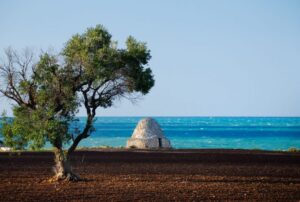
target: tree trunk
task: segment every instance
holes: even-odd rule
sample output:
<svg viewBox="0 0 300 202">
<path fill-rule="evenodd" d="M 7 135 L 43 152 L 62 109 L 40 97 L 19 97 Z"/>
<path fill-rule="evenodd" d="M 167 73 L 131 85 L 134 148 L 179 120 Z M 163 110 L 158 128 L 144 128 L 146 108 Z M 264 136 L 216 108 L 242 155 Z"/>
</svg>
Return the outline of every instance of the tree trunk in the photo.
<svg viewBox="0 0 300 202">
<path fill-rule="evenodd" d="M 69 158 L 68 153 L 66 153 L 61 149 L 56 149 L 55 152 L 55 162 L 56 164 L 54 168 L 55 174 L 54 179 L 58 181 L 60 180 L 73 181 L 79 181 L 80 179 L 80 177 L 73 173 L 71 167 Z"/>
</svg>

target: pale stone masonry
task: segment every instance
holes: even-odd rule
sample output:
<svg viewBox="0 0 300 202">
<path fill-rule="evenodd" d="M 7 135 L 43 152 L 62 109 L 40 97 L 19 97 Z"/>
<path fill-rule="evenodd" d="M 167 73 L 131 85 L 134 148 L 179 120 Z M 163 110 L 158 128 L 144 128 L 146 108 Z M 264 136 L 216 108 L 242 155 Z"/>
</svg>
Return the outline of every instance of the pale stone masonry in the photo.
<svg viewBox="0 0 300 202">
<path fill-rule="evenodd" d="M 137 148 L 141 149 L 154 148 L 171 148 L 171 146 L 170 141 L 166 138 L 165 138 L 160 126 L 153 118 L 147 118 L 140 120 L 133 133 L 130 139 L 128 139 L 127 143 L 127 147 L 130 148 Z"/>
<path fill-rule="evenodd" d="M 13 150 L 9 147 L 6 147 L 2 141 L 0 139 L 0 151 L 10 151 Z"/>
</svg>

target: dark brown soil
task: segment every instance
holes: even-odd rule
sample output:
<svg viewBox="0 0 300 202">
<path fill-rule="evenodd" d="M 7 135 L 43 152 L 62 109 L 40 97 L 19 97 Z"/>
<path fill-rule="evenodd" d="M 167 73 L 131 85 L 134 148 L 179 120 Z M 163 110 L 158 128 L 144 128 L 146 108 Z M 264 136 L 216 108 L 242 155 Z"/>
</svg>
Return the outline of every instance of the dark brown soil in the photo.
<svg viewBox="0 0 300 202">
<path fill-rule="evenodd" d="M 157 151 L 103 150 L 101 151 L 79 151 L 75 153 L 73 160 L 74 171 L 85 180 L 78 182 L 49 182 L 48 180 L 53 174 L 52 167 L 54 163 L 52 153 L 46 152 L 0 153 L 0 201 L 124 201 L 188 201 L 223 200 L 278 201 L 300 201 L 300 153 L 267 152 L 259 151 L 233 150 L 187 150 Z"/>
</svg>

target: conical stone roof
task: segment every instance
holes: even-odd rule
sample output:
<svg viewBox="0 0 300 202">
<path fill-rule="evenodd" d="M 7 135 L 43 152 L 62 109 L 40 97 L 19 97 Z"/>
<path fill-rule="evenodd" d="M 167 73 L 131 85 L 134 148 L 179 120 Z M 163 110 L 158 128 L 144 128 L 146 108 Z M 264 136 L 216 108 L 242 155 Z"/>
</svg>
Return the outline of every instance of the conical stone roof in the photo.
<svg viewBox="0 0 300 202">
<path fill-rule="evenodd" d="M 171 147 L 170 142 L 167 138 L 165 138 L 160 126 L 153 118 L 147 118 L 140 120 L 133 133 L 131 138 L 127 141 L 127 147 L 142 148 L 140 149 L 151 148 L 169 148 Z"/>
<path fill-rule="evenodd" d="M 141 120 L 140 120 L 134 131 L 132 135 L 132 138 L 153 138 L 158 137 L 162 138 L 164 136 L 159 124 L 152 118 L 146 118 Z"/>
</svg>

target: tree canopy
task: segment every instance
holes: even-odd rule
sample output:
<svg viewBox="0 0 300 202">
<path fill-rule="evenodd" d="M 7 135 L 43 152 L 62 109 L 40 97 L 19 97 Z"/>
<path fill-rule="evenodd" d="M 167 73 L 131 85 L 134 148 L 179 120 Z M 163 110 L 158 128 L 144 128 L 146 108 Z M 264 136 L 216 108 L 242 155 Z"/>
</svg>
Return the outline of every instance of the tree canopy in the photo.
<svg viewBox="0 0 300 202">
<path fill-rule="evenodd" d="M 74 35 L 66 44 L 60 54 L 42 53 L 36 63 L 33 59 L 35 54 L 27 50 L 22 56 L 12 49 L 6 49 L 6 61 L 2 62 L 0 69 L 2 79 L 0 92 L 5 96 L 15 102 L 13 109 L 14 119 L 2 118 L 2 132 L 6 144 L 15 148 L 22 148 L 27 146 L 33 149 L 42 148 L 48 141 L 54 146 L 58 163 L 61 170 L 60 178 L 72 173 L 65 164 L 68 163 L 68 157 L 76 148 L 81 140 L 90 136 L 93 129 L 93 122 L 98 108 L 106 108 L 112 106 L 115 100 L 121 98 L 134 99 L 136 94 L 146 95 L 154 85 L 154 78 L 151 70 L 147 65 L 151 57 L 150 52 L 145 43 L 137 41 L 130 35 L 126 41 L 126 48 L 122 49 L 117 47 L 117 42 L 113 41 L 110 33 L 101 24 L 88 29 L 85 33 Z M 76 113 L 81 106 L 85 108 L 87 118 L 84 128 L 79 131 L 70 131 L 70 125 L 75 118 Z M 70 146 L 67 151 L 63 153 L 63 147 L 68 142 Z"/>
</svg>

